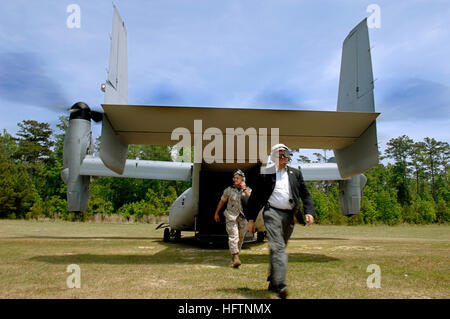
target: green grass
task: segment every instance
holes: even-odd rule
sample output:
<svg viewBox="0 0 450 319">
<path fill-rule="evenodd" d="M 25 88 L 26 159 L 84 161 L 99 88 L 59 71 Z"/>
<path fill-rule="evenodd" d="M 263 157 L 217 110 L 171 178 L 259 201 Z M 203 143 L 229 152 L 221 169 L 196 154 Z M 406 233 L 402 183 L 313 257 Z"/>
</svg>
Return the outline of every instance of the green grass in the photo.
<svg viewBox="0 0 450 319">
<path fill-rule="evenodd" d="M 162 230 L 155 230 L 155 224 L 122 224 L 26 221 L 0 220 L 0 298 L 277 298 L 267 291 L 268 254 L 269 250 L 267 242 L 245 246 L 241 254 L 242 266 L 237 270 L 230 267 L 230 257 L 227 249 L 195 245 L 192 239 L 193 233 L 185 232 L 180 243 L 162 243 Z M 297 224 L 288 246 L 289 260 L 287 281 L 291 298 L 450 298 L 450 225 L 406 226 L 321 226 L 303 227 Z M 66 287 L 67 267 L 72 263 L 81 267 L 81 289 L 70 289 Z M 366 270 L 371 263 L 381 266 L 381 289 L 367 289 L 366 280 L 370 274 Z"/>
</svg>

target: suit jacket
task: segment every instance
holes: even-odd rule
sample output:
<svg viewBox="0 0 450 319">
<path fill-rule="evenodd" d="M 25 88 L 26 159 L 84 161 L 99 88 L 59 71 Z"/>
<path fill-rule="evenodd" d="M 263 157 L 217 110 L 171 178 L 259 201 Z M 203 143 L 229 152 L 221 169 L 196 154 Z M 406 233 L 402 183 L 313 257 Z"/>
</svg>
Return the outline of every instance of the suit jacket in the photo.
<svg viewBox="0 0 450 319">
<path fill-rule="evenodd" d="M 276 166 L 271 166 L 266 168 L 262 168 L 257 180 L 252 186 L 253 186 L 251 195 L 248 200 L 248 205 L 245 213 L 248 220 L 255 220 L 261 208 L 265 206 L 275 187 L 276 181 Z M 292 199 L 295 204 L 293 211 L 300 223 L 304 223 L 303 217 L 300 213 L 300 204 L 299 199 L 302 199 L 305 214 L 309 214 L 315 217 L 315 212 L 312 198 L 305 184 L 302 174 L 300 170 L 287 165 L 286 167 L 288 175 Z"/>
</svg>

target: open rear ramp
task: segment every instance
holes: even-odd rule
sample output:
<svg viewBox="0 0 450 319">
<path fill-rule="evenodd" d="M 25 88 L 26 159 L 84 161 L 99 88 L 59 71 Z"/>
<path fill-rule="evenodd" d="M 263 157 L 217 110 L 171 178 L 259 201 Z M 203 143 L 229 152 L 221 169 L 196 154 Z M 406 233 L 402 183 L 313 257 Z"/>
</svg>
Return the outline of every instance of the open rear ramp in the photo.
<svg viewBox="0 0 450 319">
<path fill-rule="evenodd" d="M 223 213 L 227 205 L 225 204 L 219 214 L 221 221 L 217 224 L 214 219 L 214 214 L 225 188 L 232 185 L 233 172 L 239 168 L 245 173 L 247 186 L 252 187 L 260 170 L 261 163 L 253 164 L 214 164 L 214 165 L 203 163 L 200 175 L 200 192 L 197 229 L 198 233 L 198 240 L 219 243 L 226 243 L 228 239 L 225 226 L 225 221 Z M 245 242 L 251 241 L 254 238 L 248 232 Z"/>
</svg>

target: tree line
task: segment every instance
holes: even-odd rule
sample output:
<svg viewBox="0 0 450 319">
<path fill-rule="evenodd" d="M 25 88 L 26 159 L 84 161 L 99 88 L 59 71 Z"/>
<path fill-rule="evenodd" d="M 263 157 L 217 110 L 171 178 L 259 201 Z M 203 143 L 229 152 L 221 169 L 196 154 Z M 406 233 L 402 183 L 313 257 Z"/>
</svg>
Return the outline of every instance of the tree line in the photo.
<svg viewBox="0 0 450 319">
<path fill-rule="evenodd" d="M 6 131 L 0 132 L 0 218 L 21 219 L 54 218 L 66 220 L 88 220 L 95 216 L 121 216 L 121 220 L 148 220 L 152 216 L 163 216 L 177 197 L 192 185 L 188 182 L 105 177 L 92 177 L 90 185 L 91 194 L 87 211 L 82 214 L 72 214 L 67 211 L 66 187 L 60 176 L 63 166 L 63 147 L 65 133 L 68 127 L 68 117 L 60 116 L 56 132 L 47 124 L 28 119 L 18 123 L 18 132 L 13 136 Z M 349 217 L 341 216 L 338 197 L 339 188 L 337 183 L 323 182 L 306 182 L 313 198 L 317 215 L 316 222 L 320 224 L 372 224 L 379 223 L 390 224 L 409 223 L 414 224 L 445 223 L 450 221 L 449 159 L 450 153 L 449 144 L 427 137 L 422 141 L 416 142 L 404 135 L 389 140 L 384 154 L 380 154 L 380 158 L 388 160 L 387 164 L 380 163 L 365 173 L 368 180 L 363 192 L 360 214 Z M 130 145 L 128 158 L 133 159 L 170 161 L 172 148 L 167 146 Z M 315 160 L 302 155 L 298 159 L 300 163 L 327 162 L 326 149 L 324 155 L 314 152 Z M 98 149 L 98 139 L 95 144 Z"/>
<path fill-rule="evenodd" d="M 308 183 L 314 201 L 319 222 L 334 224 L 372 224 L 377 223 L 392 224 L 407 223 L 416 224 L 445 223 L 450 221 L 450 200 L 449 177 L 450 169 L 449 165 L 450 149 L 449 144 L 427 137 L 422 141 L 415 142 L 405 134 L 399 137 L 390 139 L 384 153 L 379 156 L 381 161 L 387 160 L 387 164 L 378 164 L 365 173 L 368 182 L 364 187 L 360 214 L 349 217 L 344 217 L 339 213 L 338 194 L 338 185 L 327 182 L 317 183 Z M 325 154 L 314 153 L 316 158 L 315 162 L 324 162 L 328 160 Z M 312 162 L 306 156 L 300 156 L 299 161 L 305 163 Z"/>
</svg>

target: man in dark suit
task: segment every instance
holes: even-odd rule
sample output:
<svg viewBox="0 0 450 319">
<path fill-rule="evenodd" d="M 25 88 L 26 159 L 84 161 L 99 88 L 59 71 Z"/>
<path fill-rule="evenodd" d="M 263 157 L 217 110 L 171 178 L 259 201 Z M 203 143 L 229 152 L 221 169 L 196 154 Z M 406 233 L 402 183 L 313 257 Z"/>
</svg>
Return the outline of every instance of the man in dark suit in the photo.
<svg viewBox="0 0 450 319">
<path fill-rule="evenodd" d="M 312 198 L 304 182 L 301 171 L 287 165 L 293 155 L 291 151 L 285 144 L 277 144 L 272 149 L 271 158 L 275 165 L 262 168 L 257 181 L 254 184 L 252 194 L 249 198 L 247 212 L 248 228 L 250 233 L 255 233 L 255 220 L 260 210 L 264 207 L 263 217 L 270 248 L 270 261 L 269 290 L 276 292 L 280 298 L 287 298 L 286 276 L 287 268 L 287 255 L 285 251 L 288 240 L 292 233 L 294 226 L 294 214 L 299 222 L 303 220 L 300 210 L 300 204 L 299 199 L 302 199 L 307 225 L 313 224 L 314 220 L 315 212 Z"/>
</svg>

